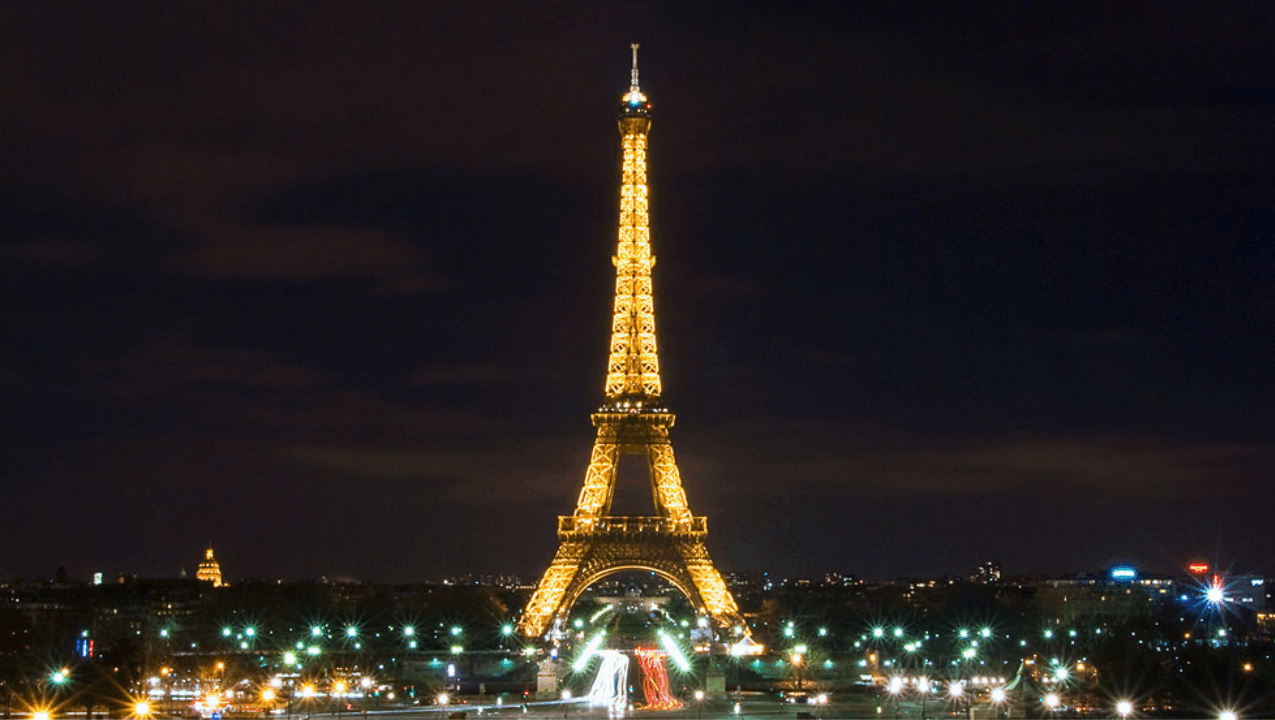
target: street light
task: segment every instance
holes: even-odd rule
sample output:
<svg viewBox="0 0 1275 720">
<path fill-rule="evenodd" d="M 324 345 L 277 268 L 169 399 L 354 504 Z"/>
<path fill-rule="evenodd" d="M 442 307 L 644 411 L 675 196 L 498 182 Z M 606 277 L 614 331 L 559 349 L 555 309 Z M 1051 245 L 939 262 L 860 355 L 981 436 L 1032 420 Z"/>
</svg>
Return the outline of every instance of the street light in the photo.
<svg viewBox="0 0 1275 720">
<path fill-rule="evenodd" d="M 903 689 L 904 682 L 902 677 L 894 676 L 890 680 L 887 686 L 887 691 L 890 695 L 894 705 L 894 715 L 897 720 L 899 713 L 899 694 Z"/>
<path fill-rule="evenodd" d="M 701 688 L 694 691 L 694 697 L 696 701 L 697 713 L 697 718 L 702 718 L 702 702 L 704 698 L 704 692 Z"/>
<path fill-rule="evenodd" d="M 1044 703 L 1051 712 L 1057 709 L 1060 704 L 1060 697 L 1055 693 L 1048 693 L 1044 699 Z"/>
<path fill-rule="evenodd" d="M 1116 708 L 1118 714 L 1123 718 L 1127 718 L 1132 713 L 1133 709 L 1132 703 L 1127 700 L 1122 700 L 1117 703 Z"/>
<path fill-rule="evenodd" d="M 1237 714 L 1233 711 L 1227 710 L 1219 713 L 1219 720 L 1237 720 Z"/>
</svg>

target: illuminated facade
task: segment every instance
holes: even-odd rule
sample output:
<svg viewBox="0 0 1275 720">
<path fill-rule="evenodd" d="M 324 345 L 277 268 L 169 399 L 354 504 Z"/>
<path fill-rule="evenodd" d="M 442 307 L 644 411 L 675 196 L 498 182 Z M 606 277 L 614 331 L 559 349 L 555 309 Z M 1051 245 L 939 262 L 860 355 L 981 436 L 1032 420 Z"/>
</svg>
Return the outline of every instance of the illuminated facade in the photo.
<svg viewBox="0 0 1275 720">
<path fill-rule="evenodd" d="M 222 577 L 219 565 L 215 558 L 213 548 L 210 546 L 206 549 L 205 560 L 199 564 L 198 569 L 196 574 L 196 578 L 201 581 L 211 582 L 216 588 L 222 585 Z"/>
<path fill-rule="evenodd" d="M 518 631 L 528 637 L 542 637 L 564 618 L 585 588 L 608 575 L 627 570 L 649 571 L 661 575 L 685 594 L 699 613 L 711 616 L 720 628 L 745 630 L 735 602 L 705 549 L 706 518 L 690 514 L 668 433 L 675 419 L 662 403 L 651 274 L 655 261 L 650 245 L 646 175 L 646 143 L 651 123 L 647 98 L 639 89 L 636 56 L 637 45 L 633 45 L 633 67 L 630 91 L 623 96 L 619 124 L 623 152 L 618 241 L 613 261 L 616 271 L 614 309 L 603 404 L 591 418 L 598 433 L 574 514 L 558 518 L 559 549 L 520 619 Z M 653 516 L 610 516 L 619 459 L 623 455 L 646 456 L 655 512 Z"/>
</svg>

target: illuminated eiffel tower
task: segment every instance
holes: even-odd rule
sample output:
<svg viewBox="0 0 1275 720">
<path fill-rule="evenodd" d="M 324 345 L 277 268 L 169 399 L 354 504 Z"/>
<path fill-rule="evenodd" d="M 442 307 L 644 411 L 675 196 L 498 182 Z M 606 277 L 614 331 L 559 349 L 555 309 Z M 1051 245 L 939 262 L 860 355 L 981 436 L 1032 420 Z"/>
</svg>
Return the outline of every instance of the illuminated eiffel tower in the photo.
<svg viewBox="0 0 1275 720">
<path fill-rule="evenodd" d="M 584 589 L 608 575 L 627 570 L 650 571 L 662 576 L 685 594 L 698 614 L 710 616 L 719 629 L 747 634 L 735 602 L 703 544 L 707 533 L 707 518 L 690 514 L 669 435 L 675 417 L 663 406 L 656 341 L 651 272 L 655 262 L 650 246 L 646 176 L 646 141 L 651 124 L 650 105 L 638 84 L 637 47 L 634 43 L 630 91 L 623 96 L 619 123 L 623 153 L 618 242 L 615 258 L 616 288 L 604 404 L 591 416 L 597 435 L 575 513 L 558 519 L 559 549 L 519 620 L 518 631 L 526 637 L 543 637 L 565 618 Z M 654 516 L 610 516 L 620 455 L 646 456 L 655 510 Z"/>
</svg>

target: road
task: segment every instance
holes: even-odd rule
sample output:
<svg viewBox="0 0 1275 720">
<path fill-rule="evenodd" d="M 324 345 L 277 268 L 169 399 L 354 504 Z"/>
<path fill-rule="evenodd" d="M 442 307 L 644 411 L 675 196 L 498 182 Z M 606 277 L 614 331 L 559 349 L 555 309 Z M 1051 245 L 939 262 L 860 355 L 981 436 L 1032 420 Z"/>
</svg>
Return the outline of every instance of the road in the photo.
<svg viewBox="0 0 1275 720">
<path fill-rule="evenodd" d="M 432 705 L 367 713 L 369 720 L 442 720 L 455 713 L 464 712 L 466 720 L 486 719 L 499 720 L 605 720 L 621 717 L 643 720 L 798 720 L 808 717 L 812 720 L 833 720 L 855 718 L 878 718 L 892 720 L 896 717 L 893 703 L 880 704 L 875 694 L 859 694 L 830 697 L 827 705 L 783 703 L 776 695 L 759 695 L 742 697 L 738 705 L 731 701 L 688 701 L 681 709 L 666 711 L 629 710 L 620 715 L 608 713 L 607 708 L 591 708 L 586 701 L 532 701 L 525 706 L 513 700 L 497 706 L 494 701 L 471 697 L 464 702 L 442 706 Z M 928 702 L 925 711 L 926 717 L 937 720 L 967 716 L 940 702 Z M 919 703 L 902 702 L 896 716 L 902 720 L 920 720 L 921 710 Z M 341 717 L 359 720 L 363 713 L 343 713 Z M 307 717 L 329 720 L 335 716 L 316 714 Z M 308 716 L 301 715 L 295 720 L 303 720 Z"/>
</svg>

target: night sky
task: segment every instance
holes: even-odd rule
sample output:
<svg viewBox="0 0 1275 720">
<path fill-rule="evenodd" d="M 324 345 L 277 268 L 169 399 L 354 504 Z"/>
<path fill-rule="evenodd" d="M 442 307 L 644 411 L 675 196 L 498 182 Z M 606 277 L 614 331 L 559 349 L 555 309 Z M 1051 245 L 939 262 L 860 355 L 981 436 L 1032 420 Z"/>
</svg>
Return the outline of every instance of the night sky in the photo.
<svg viewBox="0 0 1275 720">
<path fill-rule="evenodd" d="M 556 516 L 573 510 L 594 436 L 588 415 L 600 404 L 610 320 L 621 148 L 615 118 L 629 79 L 629 42 L 639 42 L 642 85 L 654 105 L 649 158 L 657 317 L 666 403 L 680 418 L 672 434 L 692 510 L 710 518 L 708 546 L 720 568 L 808 576 L 834 570 L 872 579 L 970 572 L 979 561 L 1000 559 L 1007 574 L 1098 571 L 1121 559 L 1164 573 L 1197 556 L 1237 570 L 1274 573 L 1275 357 L 1275 15 L 1268 3 L 594 3 L 22 3 L 0 5 L 0 268 L 3 273 L 1 578 L 129 573 L 158 578 L 191 572 L 211 541 L 228 577 L 421 581 L 467 572 L 539 575 L 556 549 Z M 649 512 L 645 474 L 623 473 L 617 512 Z"/>
</svg>

